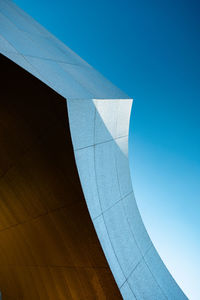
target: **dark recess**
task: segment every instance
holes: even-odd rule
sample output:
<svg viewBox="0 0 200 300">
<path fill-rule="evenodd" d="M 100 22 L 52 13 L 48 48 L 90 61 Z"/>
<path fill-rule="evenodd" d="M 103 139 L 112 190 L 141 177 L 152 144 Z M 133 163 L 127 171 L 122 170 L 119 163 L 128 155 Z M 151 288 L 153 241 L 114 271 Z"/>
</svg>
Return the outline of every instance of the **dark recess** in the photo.
<svg viewBox="0 0 200 300">
<path fill-rule="evenodd" d="M 39 80 L 5 57 L 1 55 L 1 86 L 0 109 L 0 288 L 3 300 L 11 299 L 18 300 L 51 300 L 74 299 L 86 300 L 91 299 L 122 299 L 107 263 L 97 237 L 87 209 L 76 169 L 69 128 L 66 104 L 66 100 Z"/>
</svg>

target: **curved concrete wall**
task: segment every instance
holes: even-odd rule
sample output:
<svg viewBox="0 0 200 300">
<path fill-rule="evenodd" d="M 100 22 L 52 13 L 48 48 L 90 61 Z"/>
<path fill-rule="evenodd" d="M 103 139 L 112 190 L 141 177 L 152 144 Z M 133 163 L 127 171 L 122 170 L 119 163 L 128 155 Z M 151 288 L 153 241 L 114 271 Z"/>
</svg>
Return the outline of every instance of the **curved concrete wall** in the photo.
<svg viewBox="0 0 200 300">
<path fill-rule="evenodd" d="M 177 300 L 186 299 L 186 297 L 169 273 L 156 251 L 144 227 L 135 201 L 129 172 L 128 155 L 128 132 L 130 113 L 132 100 L 104 78 L 96 71 L 17 7 L 9 1 L 2 0 L 0 7 L 0 20 L 1 52 L 37 77 L 67 99 L 70 126 L 76 161 L 83 191 L 94 226 L 107 259 L 118 286 L 124 299 L 146 299 L 151 300 L 172 299 Z"/>
<path fill-rule="evenodd" d="M 68 107 L 71 131 L 77 165 L 85 197 L 91 217 L 103 249 L 110 266 L 124 299 L 187 299 L 167 270 L 155 249 L 145 229 L 135 201 L 129 170 L 128 151 L 128 136 L 129 122 L 132 100 L 121 100 L 105 99 L 103 100 L 94 100 L 82 101 L 78 100 L 68 101 Z"/>
</svg>

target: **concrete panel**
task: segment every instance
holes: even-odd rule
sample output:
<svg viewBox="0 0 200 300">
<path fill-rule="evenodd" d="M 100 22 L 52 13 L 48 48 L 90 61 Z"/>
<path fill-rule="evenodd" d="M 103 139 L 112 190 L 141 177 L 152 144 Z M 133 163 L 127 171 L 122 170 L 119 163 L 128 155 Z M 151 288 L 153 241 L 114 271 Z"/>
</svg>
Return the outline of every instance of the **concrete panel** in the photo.
<svg viewBox="0 0 200 300">
<path fill-rule="evenodd" d="M 149 300 L 167 300 L 168 298 L 167 296 L 163 294 L 163 292 L 156 281 L 155 280 L 150 271 L 146 265 L 143 260 L 136 266 L 136 267 L 129 278 L 128 277 L 128 282 L 130 287 L 136 298 L 136 299 Z"/>
<path fill-rule="evenodd" d="M 49 36 L 50 36 L 50 33 L 45 29 L 41 26 L 38 26 L 38 24 L 33 18 L 32 20 L 31 18 L 32 22 L 30 22 L 30 18 L 25 12 L 20 9 L 19 9 L 17 5 L 11 1 L 7 0 L 9 1 L 1 1 L 0 9 L 1 13 L 5 15 L 17 28 L 28 33 L 36 35 Z M 34 23 L 34 27 L 33 25 Z"/>
<path fill-rule="evenodd" d="M 100 241 L 101 241 L 101 245 L 104 251 L 107 255 L 106 256 L 107 260 L 112 271 L 116 276 L 115 275 L 115 279 L 118 285 L 119 286 L 123 285 L 126 279 L 118 260 L 116 256 L 115 250 L 111 242 L 110 237 L 108 234 L 108 231 L 106 226 L 105 225 L 104 219 L 103 216 L 99 216 L 98 218 L 94 220 L 94 225 Z"/>
<path fill-rule="evenodd" d="M 182 291 L 178 286 L 171 276 L 169 272 L 160 258 L 155 248 L 151 247 L 144 257 L 144 259 L 147 265 L 152 271 L 152 273 L 159 285 L 166 295 L 167 295 L 168 299 L 176 299 L 180 300 L 185 299 L 185 296 Z"/>
<path fill-rule="evenodd" d="M 97 187 L 95 180 L 95 176 L 96 176 L 95 172 L 94 157 L 94 147 L 86 147 L 86 148 L 79 150 L 75 151 L 75 157 L 77 162 L 78 170 L 82 186 L 84 193 L 85 199 L 87 199 L 87 205 L 92 219 L 96 218 L 98 216 L 102 213 Z"/>
<path fill-rule="evenodd" d="M 128 135 L 127 137 L 121 138 L 116 139 L 115 141 L 117 146 L 116 149 L 116 165 L 117 173 L 119 180 L 119 186 L 120 190 L 121 198 L 125 197 L 126 195 L 131 193 L 132 191 L 132 184 L 131 180 L 129 167 L 128 152 Z"/>
<path fill-rule="evenodd" d="M 117 125 L 117 132 L 116 137 L 118 137 L 127 136 L 129 133 L 129 124 L 131 109 L 133 100 L 131 99 L 127 99 L 125 100 L 119 100 L 118 108 Z"/>
<path fill-rule="evenodd" d="M 30 56 L 62 62 L 65 62 L 71 64 L 75 64 L 81 62 L 76 56 L 74 57 L 72 53 L 66 49 L 65 52 L 59 47 L 56 47 L 55 42 L 48 36 L 41 36 L 37 34 L 34 35 L 30 32 L 26 32 L 21 30 L 16 26 L 12 22 L 5 14 L 4 10 L 0 10 L 0 32 L 11 45 L 14 45 L 17 51 L 25 56 Z"/>
<path fill-rule="evenodd" d="M 95 167 L 96 179 L 99 196 L 100 204 L 101 202 L 102 211 L 106 210 L 114 204 L 121 199 L 120 191 L 118 181 L 116 170 L 116 160 L 115 155 L 116 149 L 116 145 L 115 141 L 111 141 L 104 143 L 95 145 Z"/>
<path fill-rule="evenodd" d="M 14 45 L 15 49 L 20 53 L 24 55 L 27 55 L 51 58 L 53 58 L 52 54 L 50 57 L 49 57 L 47 49 L 43 48 L 38 44 L 37 43 L 37 39 L 33 40 L 29 34 L 18 29 L 1 11 L 0 14 L 0 34 L 12 45 Z"/>
<path fill-rule="evenodd" d="M 122 269 L 124 273 L 126 278 L 127 278 L 138 263 L 142 257 L 131 231 L 125 215 L 123 209 L 121 201 L 115 205 L 110 209 L 104 213 L 104 218 L 106 227 L 108 231 L 109 236 L 114 249 L 115 249 L 116 256 Z"/>
<path fill-rule="evenodd" d="M 95 108 L 96 106 L 95 125 L 95 144 L 100 143 L 114 139 L 116 137 L 117 121 L 116 123 L 117 118 L 118 106 L 118 100 L 111 99 L 107 100 L 94 100 Z M 112 110 L 112 114 L 110 114 L 111 109 Z"/>
<path fill-rule="evenodd" d="M 123 205 L 126 217 L 133 235 L 134 235 L 136 241 L 139 248 L 143 256 L 152 245 L 152 243 L 143 224 L 135 199 L 133 192 L 130 194 L 122 200 Z"/>
<path fill-rule="evenodd" d="M 127 281 L 126 281 L 120 289 L 123 299 L 129 300 L 133 300 L 137 299 L 134 295 L 130 288 L 130 287 Z"/>
<path fill-rule="evenodd" d="M 13 46 L 10 46 L 12 45 L 8 43 L 6 39 L 1 36 L 0 37 L 0 49 L 1 53 L 4 52 L 10 52 L 17 53 L 17 52 Z"/>
<path fill-rule="evenodd" d="M 93 94 L 96 99 L 100 98 L 101 99 L 114 99 L 125 98 L 125 93 L 124 93 L 118 88 L 105 78 L 97 71 L 94 68 L 90 67 L 86 68 L 79 65 L 76 65 L 70 66 L 66 64 L 61 63 L 60 65 L 74 78 L 83 86 L 87 87 L 88 90 Z M 127 94 L 126 97 L 128 98 Z"/>
<path fill-rule="evenodd" d="M 43 77 L 50 83 L 52 88 L 61 95 L 63 96 L 68 95 L 68 99 L 72 98 L 77 99 L 81 99 L 79 98 L 83 97 L 83 99 L 92 99 L 92 95 L 64 70 L 60 67 L 58 63 L 54 61 L 42 59 L 34 57 L 26 56 L 26 59 L 38 70 L 39 70 Z"/>
<path fill-rule="evenodd" d="M 75 150 L 87 147 L 93 145 L 94 143 L 95 117 L 96 112 L 95 108 L 91 99 L 85 100 L 83 101 L 74 99 L 73 101 L 68 101 L 68 109 L 70 117 L 72 121 L 70 124 L 71 132 L 77 131 L 77 135 L 72 135 L 73 145 Z"/>
<path fill-rule="evenodd" d="M 41 62 L 39 68 L 40 73 L 44 73 L 48 70 L 47 74 L 43 74 L 50 86 L 67 99 L 71 98 L 90 99 L 92 94 L 94 98 L 129 98 L 126 94 L 121 91 L 90 66 L 70 49 L 48 32 L 34 20 L 16 6 L 14 3 L 3 0 L 0 3 L 0 35 L 11 45 L 15 48 L 18 53 L 23 55 L 28 59 L 29 57 L 40 58 L 44 60 L 52 60 L 57 62 L 58 64 L 49 65 Z M 62 82 L 71 82 L 72 89 L 65 88 Z M 75 81 L 79 84 L 74 86 L 78 93 L 71 93 Z M 36 60 L 32 62 L 37 69 L 38 65 L 38 61 Z M 69 64 L 74 66 L 70 68 Z M 5 49 L 1 52 L 4 53 Z M 86 91 L 88 92 L 86 97 Z"/>
</svg>

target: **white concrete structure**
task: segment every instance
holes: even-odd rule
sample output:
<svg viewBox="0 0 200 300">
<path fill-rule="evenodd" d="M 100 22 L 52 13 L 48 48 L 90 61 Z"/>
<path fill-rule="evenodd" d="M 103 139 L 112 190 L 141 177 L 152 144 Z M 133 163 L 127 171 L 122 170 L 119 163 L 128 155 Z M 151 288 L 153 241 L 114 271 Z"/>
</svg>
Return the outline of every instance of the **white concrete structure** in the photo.
<svg viewBox="0 0 200 300">
<path fill-rule="evenodd" d="M 129 122 L 132 100 L 125 94 L 107 80 L 72 51 L 48 32 L 41 26 L 9 0 L 0 0 L 0 52 L 48 85 L 67 100 L 68 111 L 72 138 L 77 166 L 83 190 L 91 217 L 102 247 L 118 286 L 124 299 L 173 300 L 187 299 L 166 268 L 152 244 L 141 219 L 134 196 L 130 177 L 128 155 L 128 144 Z"/>
</svg>

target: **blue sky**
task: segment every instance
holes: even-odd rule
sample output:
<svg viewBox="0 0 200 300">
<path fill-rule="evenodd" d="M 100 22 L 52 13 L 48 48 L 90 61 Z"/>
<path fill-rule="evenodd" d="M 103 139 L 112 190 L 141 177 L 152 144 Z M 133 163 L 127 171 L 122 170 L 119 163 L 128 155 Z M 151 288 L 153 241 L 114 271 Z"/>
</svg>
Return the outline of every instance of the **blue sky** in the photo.
<svg viewBox="0 0 200 300">
<path fill-rule="evenodd" d="M 200 112 L 200 6 L 199 1 L 171 0 L 166 1 L 154 0 L 92 0 L 60 0 L 56 1 L 38 0 L 14 0 L 18 5 L 32 16 L 120 88 L 134 98 L 134 102 L 131 120 L 129 153 L 133 184 L 137 201 L 145 224 L 152 239 L 162 258 L 177 281 L 191 300 L 200 300 L 199 280 L 200 276 L 200 216 L 200 120 L 199 116 Z"/>
</svg>

